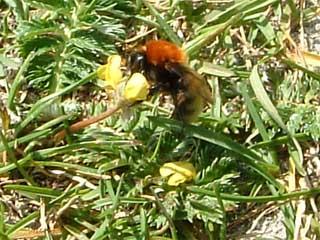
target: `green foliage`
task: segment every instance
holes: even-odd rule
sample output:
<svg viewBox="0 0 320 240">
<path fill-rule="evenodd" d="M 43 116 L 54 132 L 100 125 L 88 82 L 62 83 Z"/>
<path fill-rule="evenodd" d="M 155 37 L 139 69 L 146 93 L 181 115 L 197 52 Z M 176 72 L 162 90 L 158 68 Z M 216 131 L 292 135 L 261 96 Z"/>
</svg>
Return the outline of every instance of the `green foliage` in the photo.
<svg viewBox="0 0 320 240">
<path fill-rule="evenodd" d="M 30 86 L 38 90 L 42 90 L 46 89 L 52 93 L 84 77 L 91 72 L 97 67 L 97 63 L 109 55 L 116 52 L 114 42 L 123 40 L 125 36 L 124 25 L 117 19 L 110 16 L 104 12 L 106 9 L 111 12 L 114 8 L 119 13 L 126 8 L 122 6 L 127 3 L 123 1 L 118 4 L 112 1 L 97 1 L 78 3 L 70 1 L 66 4 L 62 1 L 30 1 L 26 2 L 36 9 L 30 10 L 31 18 L 27 21 L 20 21 L 17 27 L 17 39 L 18 49 L 22 56 L 26 56 L 32 51 L 38 52 L 32 62 L 25 77 Z M 39 9 L 47 10 L 44 12 Z"/>
<path fill-rule="evenodd" d="M 267 210 L 281 209 L 288 239 L 293 239 L 298 219 L 304 224 L 309 219 L 314 228 L 306 233 L 309 239 L 318 237 L 317 215 L 308 198 L 319 194 L 319 189 L 300 182 L 317 179 L 317 153 L 313 153 L 320 137 L 319 84 L 319 73 L 289 57 L 287 52 L 294 48 L 287 35 L 298 27 L 302 20 L 316 16 L 315 8 L 302 9 L 295 6 L 294 1 L 283 2 L 275 0 L 203 1 L 164 1 L 159 5 L 143 0 L 132 1 L 126 0 L 6 0 L 0 2 L 2 18 L 0 41 L 0 115 L 1 121 L 0 146 L 1 199 L 9 198 L 16 206 L 14 212 L 9 204 L 0 200 L 0 239 L 15 238 L 29 227 L 34 228 L 24 236 L 36 232 L 38 238 L 86 239 L 230 239 L 234 236 L 248 238 L 243 230 L 246 220 L 251 223 Z M 200 117 L 198 122 L 190 125 L 169 119 L 168 102 L 156 97 L 145 103 L 137 104 L 122 112 L 74 134 L 68 134 L 64 144 L 53 142 L 53 135 L 80 118 L 99 114 L 112 105 L 108 94 L 96 80 L 96 68 L 105 62 L 108 56 L 141 43 L 152 37 L 156 29 L 156 35 L 181 45 L 191 57 L 190 65 L 206 77 L 211 86 L 215 101 Z M 159 169 L 163 164 L 175 161 L 188 161 L 196 167 L 197 174 L 194 180 L 175 187 L 167 185 L 167 179 L 160 177 Z M 296 210 L 297 198 L 306 205 L 308 218 Z M 53 223 L 53 231 L 37 231 L 39 226 L 43 229 L 52 227 L 49 223 Z M 18 207 L 19 215 L 12 216 Z"/>
</svg>

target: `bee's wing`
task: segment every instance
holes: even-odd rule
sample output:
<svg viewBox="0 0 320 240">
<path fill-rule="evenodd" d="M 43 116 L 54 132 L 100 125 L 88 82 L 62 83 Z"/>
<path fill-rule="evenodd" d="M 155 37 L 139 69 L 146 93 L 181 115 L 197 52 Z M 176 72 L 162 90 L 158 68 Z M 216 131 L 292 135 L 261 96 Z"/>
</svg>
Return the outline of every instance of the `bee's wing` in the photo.
<svg viewBox="0 0 320 240">
<path fill-rule="evenodd" d="M 180 76 L 180 80 L 182 85 L 183 86 L 191 92 L 192 94 L 199 95 L 207 102 L 211 104 L 213 103 L 213 101 L 211 89 L 209 85 L 205 79 L 199 74 L 188 66 L 180 63 L 171 63 L 169 62 L 165 64 L 165 68 L 169 71 L 174 73 Z"/>
</svg>

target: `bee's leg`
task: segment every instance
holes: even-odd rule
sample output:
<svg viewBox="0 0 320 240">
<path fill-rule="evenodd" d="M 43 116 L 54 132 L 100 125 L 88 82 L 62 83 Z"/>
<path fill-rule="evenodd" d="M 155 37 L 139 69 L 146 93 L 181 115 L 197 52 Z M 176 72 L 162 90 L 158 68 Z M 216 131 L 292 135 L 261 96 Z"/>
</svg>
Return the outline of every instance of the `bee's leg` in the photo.
<svg viewBox="0 0 320 240">
<path fill-rule="evenodd" d="M 154 95 L 159 92 L 162 88 L 161 89 L 161 84 L 156 83 L 154 84 L 150 87 L 149 92 L 151 96 Z"/>
<path fill-rule="evenodd" d="M 173 118 L 178 120 L 183 121 L 183 117 L 184 109 L 183 109 L 185 104 L 184 104 L 186 100 L 186 97 L 183 91 L 179 91 L 178 93 L 173 93 L 172 91 L 171 95 L 173 100 L 174 106 L 174 110 L 172 114 L 172 116 Z"/>
<path fill-rule="evenodd" d="M 172 94 L 173 102 L 175 107 L 171 117 L 172 117 L 177 120 L 178 120 L 182 123 L 182 127 L 181 127 L 179 132 L 178 133 L 178 137 L 182 138 L 185 137 L 186 133 L 186 127 L 188 123 L 184 120 L 185 116 L 184 117 L 185 111 L 185 104 L 187 100 L 185 93 L 182 91 L 181 91 L 177 94 Z"/>
</svg>

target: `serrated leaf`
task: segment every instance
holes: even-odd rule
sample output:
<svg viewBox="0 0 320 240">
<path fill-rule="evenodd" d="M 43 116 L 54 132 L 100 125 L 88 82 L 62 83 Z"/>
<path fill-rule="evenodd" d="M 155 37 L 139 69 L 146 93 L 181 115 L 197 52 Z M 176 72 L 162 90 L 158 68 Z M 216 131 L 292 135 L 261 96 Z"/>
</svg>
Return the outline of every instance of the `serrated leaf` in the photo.
<svg viewBox="0 0 320 240">
<path fill-rule="evenodd" d="M 8 67 L 15 70 L 19 68 L 20 64 L 12 58 L 6 56 L 2 54 L 0 54 L 0 63 L 4 66 Z"/>
<path fill-rule="evenodd" d="M 47 107 L 60 96 L 69 92 L 70 92 L 79 86 L 80 86 L 88 82 L 93 78 L 97 76 L 95 72 L 75 83 L 65 88 L 64 89 L 49 95 L 41 99 L 34 104 L 28 113 L 25 119 L 17 126 L 16 131 L 16 135 L 34 119 L 39 116 L 43 109 Z"/>
<path fill-rule="evenodd" d="M 272 169 L 272 171 L 275 171 L 276 166 L 271 164 L 267 164 L 257 153 L 246 148 L 242 145 L 234 141 L 227 136 L 209 130 L 199 126 L 186 125 L 182 128 L 191 136 L 219 146 L 237 154 L 237 155 L 241 156 L 240 159 L 250 166 L 250 167 L 275 186 L 281 187 L 276 181 L 274 177 L 269 173 L 268 169 Z M 178 122 L 172 120 L 156 117 L 158 118 L 152 117 L 148 117 L 159 126 L 165 127 L 170 129 L 175 128 L 179 129 L 181 127 Z"/>
</svg>

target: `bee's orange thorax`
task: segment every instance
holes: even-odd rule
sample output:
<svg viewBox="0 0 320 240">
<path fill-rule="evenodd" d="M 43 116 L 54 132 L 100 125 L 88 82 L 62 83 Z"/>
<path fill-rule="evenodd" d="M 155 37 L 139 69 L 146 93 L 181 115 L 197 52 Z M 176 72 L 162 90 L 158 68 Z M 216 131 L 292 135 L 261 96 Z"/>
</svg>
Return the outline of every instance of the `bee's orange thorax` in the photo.
<svg viewBox="0 0 320 240">
<path fill-rule="evenodd" d="M 146 51 L 147 61 L 152 64 L 155 65 L 160 65 L 160 66 L 167 62 L 182 63 L 186 63 L 187 59 L 185 52 L 179 47 L 172 43 L 162 40 L 151 40 L 146 43 Z"/>
</svg>

